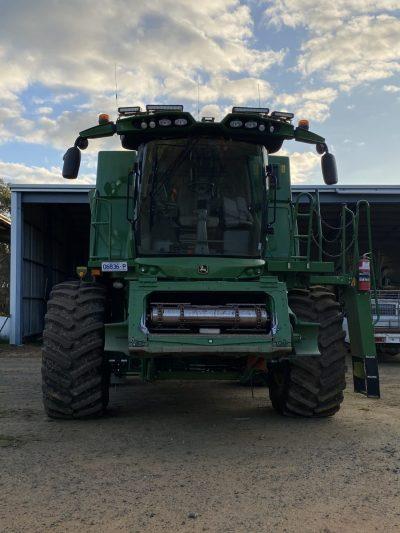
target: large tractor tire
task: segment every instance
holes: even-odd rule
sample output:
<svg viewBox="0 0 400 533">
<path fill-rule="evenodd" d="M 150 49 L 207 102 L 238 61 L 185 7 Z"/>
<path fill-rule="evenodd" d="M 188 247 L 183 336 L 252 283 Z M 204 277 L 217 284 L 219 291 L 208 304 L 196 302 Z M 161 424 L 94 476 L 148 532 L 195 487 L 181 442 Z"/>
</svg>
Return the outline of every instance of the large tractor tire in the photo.
<svg viewBox="0 0 400 533">
<path fill-rule="evenodd" d="M 317 286 L 307 290 L 297 289 L 288 293 L 289 305 L 299 320 L 319 323 L 318 345 L 321 353 L 320 357 L 311 357 L 299 356 L 278 364 L 272 364 L 270 371 L 270 399 L 275 410 L 284 415 L 311 417 L 326 417 L 334 415 L 340 408 L 340 404 L 343 400 L 343 391 L 345 387 L 345 362 L 346 352 L 344 340 L 345 334 L 342 328 L 343 317 L 340 306 L 332 292 L 323 286 Z"/>
<path fill-rule="evenodd" d="M 109 377 L 108 367 L 104 357 L 104 332 L 105 290 L 95 283 L 72 281 L 58 284 L 52 289 L 45 318 L 45 326 L 43 338 L 42 377 L 43 402 L 46 412 L 51 418 L 65 418 L 70 419 L 91 417 L 103 414 L 108 403 Z"/>
</svg>

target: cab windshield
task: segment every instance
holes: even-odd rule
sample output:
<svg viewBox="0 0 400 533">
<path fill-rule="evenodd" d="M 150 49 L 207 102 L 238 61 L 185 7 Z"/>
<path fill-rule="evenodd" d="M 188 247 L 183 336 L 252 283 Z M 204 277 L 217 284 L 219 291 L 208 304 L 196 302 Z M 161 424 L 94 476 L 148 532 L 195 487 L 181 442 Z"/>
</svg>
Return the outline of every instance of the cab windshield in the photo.
<svg viewBox="0 0 400 533">
<path fill-rule="evenodd" d="M 262 147 L 250 143 L 211 138 L 196 137 L 190 138 L 149 142 L 140 152 L 141 167 L 136 222 L 136 239 L 139 255 L 220 256 L 259 257 L 261 252 L 261 232 L 265 201 L 265 182 Z"/>
</svg>

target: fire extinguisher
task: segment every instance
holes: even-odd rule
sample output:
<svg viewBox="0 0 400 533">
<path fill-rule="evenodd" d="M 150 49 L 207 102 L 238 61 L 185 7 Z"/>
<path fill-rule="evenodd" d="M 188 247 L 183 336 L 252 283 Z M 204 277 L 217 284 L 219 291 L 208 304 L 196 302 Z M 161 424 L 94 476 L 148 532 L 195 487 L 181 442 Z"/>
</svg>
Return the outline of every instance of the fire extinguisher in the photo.
<svg viewBox="0 0 400 533">
<path fill-rule="evenodd" d="M 364 292 L 370 291 L 371 287 L 371 273 L 370 260 L 366 253 L 360 259 L 358 263 L 358 290 Z"/>
</svg>

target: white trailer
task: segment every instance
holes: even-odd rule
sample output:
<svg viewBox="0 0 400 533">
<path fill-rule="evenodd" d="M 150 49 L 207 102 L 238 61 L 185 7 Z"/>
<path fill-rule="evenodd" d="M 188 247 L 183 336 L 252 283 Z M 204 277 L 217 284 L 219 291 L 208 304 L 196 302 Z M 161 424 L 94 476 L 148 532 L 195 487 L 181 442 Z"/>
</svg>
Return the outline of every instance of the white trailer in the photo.
<svg viewBox="0 0 400 533">
<path fill-rule="evenodd" d="M 379 290 L 377 293 L 377 306 L 374 298 L 371 298 L 372 312 L 374 323 L 374 330 L 375 342 L 377 346 L 378 353 L 389 355 L 395 355 L 400 353 L 400 290 Z"/>
</svg>

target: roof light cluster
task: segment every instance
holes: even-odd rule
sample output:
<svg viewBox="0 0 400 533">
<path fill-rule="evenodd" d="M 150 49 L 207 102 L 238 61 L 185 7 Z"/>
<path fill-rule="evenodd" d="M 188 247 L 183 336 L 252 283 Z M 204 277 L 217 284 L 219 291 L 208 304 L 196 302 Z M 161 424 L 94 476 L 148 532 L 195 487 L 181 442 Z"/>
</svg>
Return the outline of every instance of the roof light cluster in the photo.
<svg viewBox="0 0 400 533">
<path fill-rule="evenodd" d="M 140 106 L 122 107 L 118 108 L 119 115 L 125 117 L 134 116 L 132 123 L 133 126 L 141 130 L 158 128 L 162 129 L 165 128 L 184 127 L 194 124 L 193 120 L 186 112 L 183 117 L 178 114 L 183 112 L 183 105 L 157 104 L 148 104 L 143 112 Z M 229 128 L 263 132 L 267 134 L 271 134 L 280 130 L 281 126 L 278 124 L 290 124 L 294 117 L 293 113 L 278 111 L 272 111 L 271 114 L 268 107 L 248 107 L 234 106 L 232 109 L 233 116 L 229 117 L 227 122 L 223 121 Z M 309 122 L 305 119 L 300 119 L 297 128 L 307 130 L 309 129 Z M 99 124 L 106 124 L 110 122 L 109 116 L 102 113 L 99 117 Z M 201 123 L 213 123 L 215 119 L 209 116 L 205 116 L 201 118 Z"/>
<path fill-rule="evenodd" d="M 232 113 L 248 113 L 263 114 L 267 115 L 269 112 L 269 108 L 261 107 L 258 108 L 254 107 L 240 107 L 236 106 L 232 108 Z"/>
<path fill-rule="evenodd" d="M 174 111 L 183 112 L 183 105 L 175 105 L 151 104 L 146 106 L 146 112 L 151 113 L 157 111 Z M 143 112 L 142 111 L 140 106 L 131 106 L 129 107 L 119 107 L 118 112 L 120 116 L 129 116 L 136 115 Z"/>
<path fill-rule="evenodd" d="M 146 105 L 146 111 L 148 112 L 161 111 L 174 111 L 183 112 L 183 105 L 167 105 L 159 104 L 161 105 L 156 104 L 152 104 L 150 105 Z"/>
<path fill-rule="evenodd" d="M 263 132 L 266 128 L 265 124 L 259 122 L 254 120 L 247 120 L 247 121 L 236 119 L 234 119 L 229 122 L 229 126 L 232 128 L 236 128 L 236 129 L 244 127 L 244 128 L 254 130 L 258 128 L 259 131 Z"/>
<path fill-rule="evenodd" d="M 291 121 L 294 117 L 294 114 L 292 113 L 276 111 L 273 111 L 270 116 L 275 119 L 287 121 Z"/>
<path fill-rule="evenodd" d="M 144 130 L 148 128 L 153 129 L 157 127 L 169 127 L 173 126 L 182 127 L 188 125 L 188 120 L 182 117 L 176 118 L 162 117 L 164 118 L 156 119 L 154 118 L 150 120 L 146 120 L 143 116 L 143 121 L 136 123 L 140 128 Z"/>
<path fill-rule="evenodd" d="M 251 113 L 261 115 L 268 116 L 269 112 L 269 108 L 263 107 L 240 107 L 236 106 L 232 108 L 232 113 Z M 294 118 L 294 114 L 292 113 L 277 111 L 273 111 L 269 116 L 275 120 L 290 121 Z"/>
<path fill-rule="evenodd" d="M 128 116 L 134 115 L 140 113 L 141 111 L 141 107 L 139 106 L 134 106 L 130 107 L 119 107 L 118 110 L 119 115 Z"/>
</svg>

